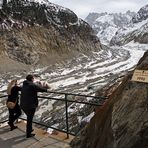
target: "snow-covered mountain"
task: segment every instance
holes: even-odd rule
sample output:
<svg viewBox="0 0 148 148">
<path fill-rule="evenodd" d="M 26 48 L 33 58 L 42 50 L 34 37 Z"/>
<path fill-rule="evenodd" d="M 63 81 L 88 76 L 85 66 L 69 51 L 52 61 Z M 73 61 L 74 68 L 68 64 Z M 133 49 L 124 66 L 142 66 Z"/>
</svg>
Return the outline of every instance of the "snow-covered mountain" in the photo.
<svg viewBox="0 0 148 148">
<path fill-rule="evenodd" d="M 98 89 L 107 88 L 119 80 L 124 76 L 127 71 L 132 70 L 138 61 L 147 49 L 147 45 L 143 44 L 136 44 L 132 42 L 122 47 L 117 46 L 109 47 L 102 45 L 92 29 L 86 22 L 80 19 L 70 10 L 51 3 L 44 0 L 36 0 L 32 1 L 26 0 L 15 0 L 11 1 L 9 0 L 9 3 L 4 4 L 0 13 L 0 29 L 1 33 L 0 48 L 0 72 L 7 70 L 4 74 L 0 73 L 0 94 L 2 95 L 6 91 L 6 87 L 11 79 L 16 78 L 22 82 L 28 72 L 28 67 L 24 69 L 23 66 L 31 66 L 29 72 L 40 76 L 42 81 L 47 81 L 54 91 L 61 92 L 78 93 L 88 95 L 94 95 Z M 60 117 L 65 115 L 65 111 L 61 102 L 42 99 L 40 99 L 40 104 L 35 117 L 38 120 L 53 126 L 56 127 L 61 127 L 59 123 L 63 124 L 64 120 Z M 130 11 L 129 14 L 125 16 L 123 14 L 117 15 L 118 14 L 111 15 L 104 13 L 100 14 L 102 26 L 102 29 L 106 25 L 104 30 L 99 30 L 100 34 L 109 35 L 102 39 L 110 40 L 112 34 L 113 36 L 116 29 L 125 28 L 128 26 L 132 26 L 130 20 L 133 15 Z M 74 131 L 79 130 L 81 124 L 92 111 L 87 105 L 69 104 L 68 109 L 68 113 L 73 116 L 70 120 L 70 128 Z M 0 106 L 0 110 L 5 120 L 7 108 L 4 105 L 5 97 Z M 91 23 L 98 18 L 98 13 L 89 19 Z M 78 99 L 85 101 L 93 101 L 86 97 L 84 98 L 73 98 Z M 53 94 L 45 94 L 47 95 L 53 97 Z M 142 21 L 140 26 L 145 25 Z M 108 30 L 106 27 L 112 25 Z M 106 23 L 104 20 L 106 17 Z M 76 127 L 78 124 L 79 128 Z"/>
<path fill-rule="evenodd" d="M 148 42 L 148 33 L 147 35 L 148 29 L 148 5 L 142 7 L 137 13 L 128 11 L 124 14 L 120 13 L 114 13 L 110 14 L 106 13 L 91 13 L 87 16 L 85 20 L 91 25 L 97 35 L 100 39 L 102 43 L 106 44 L 115 45 L 121 46 L 127 44 L 132 41 L 144 44 L 147 44 Z"/>
<path fill-rule="evenodd" d="M 4 45 L 0 49 L 0 58 L 6 60 L 0 66 L 1 71 L 17 69 L 27 69 L 26 67 L 29 65 L 48 65 L 57 63 L 63 63 L 66 59 L 70 59 L 82 53 L 91 52 L 95 50 L 100 50 L 101 48 L 100 42 L 97 36 L 94 35 L 93 30 L 88 23 L 77 17 L 77 15 L 72 11 L 66 8 L 54 4 L 44 0 L 43 1 L 21 0 L 10 0 L 5 2 L 0 10 L 0 28 L 1 36 L 0 45 Z M 6 62 L 8 66 L 3 66 Z M 12 66 L 17 65 L 19 66 Z"/>
<path fill-rule="evenodd" d="M 132 41 L 135 42 L 141 43 L 144 44 L 148 44 L 148 5 L 147 5 L 143 7 L 142 7 L 132 19 L 132 25 L 128 27 L 127 26 L 124 30 L 122 29 L 118 30 L 111 40 L 110 43 L 110 45 L 124 45 Z"/>
<path fill-rule="evenodd" d="M 133 17 L 136 14 L 133 12 L 128 11 L 125 13 L 106 13 L 108 12 L 102 13 L 91 13 L 86 17 L 85 21 L 87 21 L 92 27 L 95 31 L 96 34 L 100 39 L 102 43 L 109 43 L 109 42 L 111 39 L 116 33 L 119 29 L 123 29 L 128 27 L 132 25 L 132 23 L 131 21 Z"/>
<path fill-rule="evenodd" d="M 126 28 L 125 30 L 120 30 L 116 32 L 116 35 L 114 35 L 110 42 L 110 45 L 117 45 L 121 46 L 127 44 L 132 41 L 135 42 L 141 43 L 144 44 L 148 44 L 148 36 L 147 31 L 148 33 L 148 20 L 144 20 L 144 21 L 134 24 L 133 23 L 133 27 Z"/>
<path fill-rule="evenodd" d="M 148 17 L 148 5 L 144 5 L 146 6 L 142 7 L 132 19 L 133 22 L 135 23 L 140 22 L 147 19 Z"/>
</svg>

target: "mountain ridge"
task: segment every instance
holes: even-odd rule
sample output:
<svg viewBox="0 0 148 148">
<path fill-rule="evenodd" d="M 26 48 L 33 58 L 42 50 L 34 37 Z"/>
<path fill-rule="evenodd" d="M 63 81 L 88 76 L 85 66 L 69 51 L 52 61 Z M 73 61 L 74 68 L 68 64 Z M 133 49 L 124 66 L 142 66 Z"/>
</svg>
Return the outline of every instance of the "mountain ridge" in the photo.
<svg viewBox="0 0 148 148">
<path fill-rule="evenodd" d="M 101 50 L 101 45 L 99 39 L 95 36 L 91 27 L 87 23 L 80 19 L 70 10 L 57 5 L 55 5 L 49 2 L 46 4 L 42 4 L 34 2 L 27 1 L 19 1 L 13 0 L 15 1 L 10 1 L 4 6 L 0 10 L 0 14 L 1 22 L 0 20 L 1 40 L 1 52 L 7 56 L 11 59 L 28 65 L 39 65 L 37 64 L 46 65 L 50 63 L 62 62 L 66 59 L 71 58 L 80 54 L 90 52 L 94 50 Z"/>
<path fill-rule="evenodd" d="M 95 31 L 96 35 L 100 38 L 101 42 L 110 46 L 122 46 L 127 44 L 132 41 L 135 42 L 141 43 L 142 44 L 146 44 L 148 43 L 147 36 L 147 29 L 148 9 L 148 5 L 146 5 L 141 8 L 140 9 L 137 13 L 128 11 L 125 13 L 91 13 L 87 16 L 85 20 L 90 24 Z"/>
<path fill-rule="evenodd" d="M 98 37 L 100 38 L 101 42 L 109 43 L 109 42 L 111 39 L 116 33 L 119 29 L 123 29 L 127 27 L 127 26 L 131 26 L 131 22 L 132 18 L 136 13 L 128 11 L 125 13 L 106 13 L 108 12 L 100 13 L 89 13 L 89 15 L 85 18 L 85 22 L 86 21 L 91 25 L 95 32 Z"/>
</svg>

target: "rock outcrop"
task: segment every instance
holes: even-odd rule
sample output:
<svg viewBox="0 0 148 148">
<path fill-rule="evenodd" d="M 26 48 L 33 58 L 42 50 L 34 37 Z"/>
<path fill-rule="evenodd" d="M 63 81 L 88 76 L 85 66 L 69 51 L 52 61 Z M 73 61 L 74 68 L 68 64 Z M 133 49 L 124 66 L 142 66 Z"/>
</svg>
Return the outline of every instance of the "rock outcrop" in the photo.
<svg viewBox="0 0 148 148">
<path fill-rule="evenodd" d="M 126 44 L 132 41 L 137 42 L 143 44 L 147 44 L 148 42 L 148 22 L 145 23 L 145 24 L 140 27 L 136 28 L 132 30 L 129 29 L 129 32 L 128 29 L 124 32 L 125 31 L 117 33 L 116 34 L 112 39 L 111 38 L 110 45 L 117 45 L 121 46 Z"/>
<path fill-rule="evenodd" d="M 106 13 L 108 12 L 102 13 L 89 13 L 89 15 L 85 18 L 85 22 L 86 21 L 91 25 L 95 32 L 97 36 L 98 36 L 102 43 L 109 43 L 109 42 L 111 39 L 116 33 L 119 29 L 123 29 L 127 27 L 131 26 L 131 21 L 132 17 L 136 14 L 133 12 L 128 11 L 125 13 Z"/>
<path fill-rule="evenodd" d="M 3 6 L 0 10 L 0 55 L 4 57 L 6 56 L 15 61 L 22 63 L 26 65 L 42 65 L 47 64 L 45 65 L 51 64 L 57 62 L 63 61 L 68 58 L 76 57 L 78 54 L 91 52 L 93 50 L 101 50 L 99 39 L 95 36 L 93 31 L 91 27 L 85 22 L 77 17 L 75 13 L 70 10 L 51 3 L 43 1 L 43 3 L 32 2 L 28 0 L 10 0 L 9 3 L 5 2 Z"/>
<path fill-rule="evenodd" d="M 146 6 L 142 7 L 132 19 L 133 22 L 136 23 L 140 22 L 147 19 L 148 17 L 148 5 L 144 5 Z"/>
<path fill-rule="evenodd" d="M 144 83 L 133 81 L 131 81 L 132 75 L 133 75 L 133 71 L 124 77 L 121 84 L 118 87 L 110 96 L 109 98 L 103 106 L 97 110 L 95 116 L 91 120 L 88 126 L 83 129 L 79 134 L 71 143 L 73 148 L 106 148 L 144 148 L 148 147 L 148 83 Z M 143 70 L 148 70 L 148 52 L 146 52 L 137 65 L 136 69 Z"/>
<path fill-rule="evenodd" d="M 142 30 L 139 30 L 138 36 L 137 34 L 134 40 L 136 42 L 138 42 L 144 44 L 148 44 L 148 22 L 142 26 L 141 29 Z"/>
<path fill-rule="evenodd" d="M 132 41 L 135 42 L 137 42 L 143 44 L 147 44 L 148 42 L 148 32 L 147 34 L 148 30 L 148 5 L 147 5 L 143 7 L 142 7 L 132 19 L 130 26 L 123 29 L 117 31 L 115 35 L 114 35 L 110 41 L 110 45 L 112 46 L 113 45 L 117 45 L 121 46 L 126 44 Z"/>
<path fill-rule="evenodd" d="M 132 41 L 133 42 L 137 42 L 143 44 L 147 44 L 148 42 L 148 20 L 147 22 L 148 16 L 148 5 L 146 5 L 140 9 L 137 13 L 128 11 L 125 13 L 91 13 L 86 17 L 85 21 L 86 21 L 91 25 L 95 32 L 95 33 L 99 38 L 103 44 L 108 44 L 112 46 L 117 46 L 115 45 L 121 46 L 127 44 Z"/>
</svg>

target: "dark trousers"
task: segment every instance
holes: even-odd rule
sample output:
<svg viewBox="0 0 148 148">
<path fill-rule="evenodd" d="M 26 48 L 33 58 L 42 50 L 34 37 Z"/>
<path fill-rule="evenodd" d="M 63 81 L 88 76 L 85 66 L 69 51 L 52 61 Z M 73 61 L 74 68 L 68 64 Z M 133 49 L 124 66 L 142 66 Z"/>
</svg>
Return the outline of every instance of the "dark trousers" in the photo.
<svg viewBox="0 0 148 148">
<path fill-rule="evenodd" d="M 19 118 L 19 117 L 22 113 L 19 105 L 17 103 L 15 107 L 13 108 L 15 109 L 8 109 L 9 111 L 9 124 L 10 126 L 14 126 L 14 121 Z"/>
<path fill-rule="evenodd" d="M 23 109 L 23 110 L 27 117 L 27 121 L 26 130 L 26 134 L 29 135 L 31 134 L 32 130 L 32 123 L 35 112 L 36 108 L 31 108 L 33 109 Z"/>
</svg>

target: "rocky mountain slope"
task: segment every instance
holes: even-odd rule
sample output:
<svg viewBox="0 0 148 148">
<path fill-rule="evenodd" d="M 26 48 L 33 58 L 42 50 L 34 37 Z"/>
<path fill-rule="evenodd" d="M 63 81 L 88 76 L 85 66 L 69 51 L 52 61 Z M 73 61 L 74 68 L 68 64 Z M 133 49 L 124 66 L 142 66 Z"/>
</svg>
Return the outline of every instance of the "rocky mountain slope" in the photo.
<svg viewBox="0 0 148 148">
<path fill-rule="evenodd" d="M 143 7 L 142 7 L 132 19 L 132 23 L 131 27 L 126 28 L 123 30 L 118 30 L 120 31 L 116 32 L 116 35 L 111 39 L 110 44 L 111 45 L 124 45 L 132 41 L 135 42 L 141 43 L 143 44 L 147 44 L 148 42 L 148 32 L 147 34 L 148 30 L 148 5 L 147 5 Z"/>
<path fill-rule="evenodd" d="M 88 53 L 92 51 L 99 50 L 101 49 L 99 39 L 95 36 L 91 27 L 87 23 L 80 19 L 70 10 L 51 3 L 43 0 L 39 3 L 34 1 L 24 0 L 25 1 L 19 0 L 12 0 L 8 1 L 3 1 L 5 2 L 0 10 L 0 54 L 1 58 L 5 58 L 9 66 L 4 70 L 13 70 L 15 64 L 22 66 L 16 67 L 19 69 L 25 69 L 26 65 L 49 65 L 57 62 L 62 63 L 65 59 L 75 57 L 82 53 Z M 0 67 L 1 71 L 5 68 L 0 66 Z M 11 63 L 15 63 L 14 65 Z"/>
<path fill-rule="evenodd" d="M 148 29 L 148 20 L 144 20 L 146 21 L 136 24 L 133 25 L 133 28 L 129 28 L 124 31 L 121 31 L 117 32 L 115 36 L 111 39 L 110 43 L 111 47 L 113 44 L 114 46 L 117 45 L 121 46 L 127 44 L 132 41 L 135 42 L 137 42 L 143 44 L 147 44 L 148 42 L 148 33 L 147 35 Z"/>
<path fill-rule="evenodd" d="M 122 46 L 132 41 L 135 42 L 137 42 L 141 44 L 147 44 L 148 42 L 148 34 L 147 36 L 148 28 L 148 5 L 147 5 L 143 7 L 136 13 L 128 11 L 124 14 L 120 13 L 114 13 L 116 14 L 110 13 L 112 14 L 104 13 L 91 13 L 87 16 L 85 20 L 91 25 L 94 30 L 96 34 L 100 39 L 102 43 L 111 45 L 112 46 L 117 46 L 115 45 Z"/>
<path fill-rule="evenodd" d="M 6 91 L 6 87 L 10 79 L 17 78 L 22 82 L 26 75 L 26 71 L 22 71 L 22 69 L 32 68 L 31 73 L 39 75 L 43 81 L 47 81 L 51 86 L 54 91 L 61 92 L 79 93 L 87 95 L 94 95 L 97 89 L 103 87 L 107 88 L 118 80 L 118 78 L 122 78 L 126 72 L 134 67 L 138 60 L 143 54 L 147 47 L 143 45 L 135 48 L 135 46 L 117 47 L 110 48 L 100 44 L 99 39 L 95 36 L 93 31 L 88 24 L 80 19 L 72 12 L 68 9 L 52 4 L 44 0 L 40 0 L 41 3 L 37 3 L 38 0 L 16 1 L 14 0 L 4 4 L 0 12 L 0 32 L 1 36 L 0 41 L 0 50 L 1 54 L 0 63 L 1 72 L 5 70 L 10 71 L 1 75 L 0 82 L 0 94 L 3 95 Z M 59 101 L 40 99 L 39 107 L 36 113 L 35 120 L 51 126 L 61 128 L 59 129 L 64 129 L 65 121 L 65 115 L 64 104 Z M 93 111 L 91 107 L 79 104 L 69 104 L 68 110 L 69 118 L 69 126 L 71 131 L 77 133 L 83 126 L 86 119 L 90 119 Z M 3 98 L 0 108 L 3 119 L 7 119 L 7 109 L 5 106 L 5 98 Z M 89 98 L 73 98 L 76 99 L 86 101 L 94 101 Z M 52 94 L 46 94 L 46 96 L 55 97 L 59 97 Z M 45 67 L 41 69 L 37 69 L 38 64 Z M 21 72 L 16 72 L 19 68 Z M 12 69 L 15 72 L 12 74 Z"/>
<path fill-rule="evenodd" d="M 144 148 L 148 147 L 148 87 L 147 83 L 143 83 L 134 81 L 131 81 L 132 76 L 134 71 L 130 71 L 124 78 L 121 83 L 115 91 L 111 94 L 109 98 L 103 106 L 96 111 L 96 113 L 87 127 L 81 131 L 77 137 L 73 140 L 71 144 L 73 148 L 101 148 Z M 146 52 L 137 65 L 135 69 L 144 70 L 148 70 L 148 52 Z"/>
<path fill-rule="evenodd" d="M 148 5 L 144 5 L 146 6 L 142 7 L 132 19 L 133 22 L 136 23 L 140 22 L 147 19 L 148 17 Z"/>
<path fill-rule="evenodd" d="M 111 39 L 116 33 L 119 29 L 123 29 L 127 27 L 131 26 L 132 21 L 131 20 L 136 13 L 128 11 L 125 13 L 106 13 L 108 12 L 102 13 L 90 13 L 85 19 L 85 21 L 89 23 L 95 31 L 96 35 L 100 38 L 101 42 L 105 43 L 109 43 L 109 42 Z"/>
</svg>

